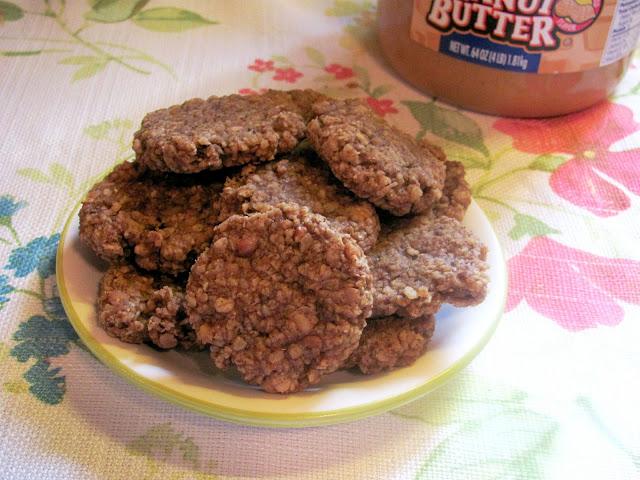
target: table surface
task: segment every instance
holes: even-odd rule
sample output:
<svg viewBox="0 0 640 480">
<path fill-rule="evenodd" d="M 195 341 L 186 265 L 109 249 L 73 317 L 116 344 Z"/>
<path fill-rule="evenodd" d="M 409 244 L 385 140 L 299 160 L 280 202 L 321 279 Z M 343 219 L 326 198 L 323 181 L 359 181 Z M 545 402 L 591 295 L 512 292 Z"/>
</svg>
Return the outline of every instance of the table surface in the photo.
<svg viewBox="0 0 640 480">
<path fill-rule="evenodd" d="M 550 120 L 508 120 L 468 113 L 431 100 L 402 83 L 381 61 L 374 37 L 375 9 L 368 0 L 213 2 L 141 1 L 91 2 L 47 2 L 0 1 L 0 335 L 0 478 L 131 478 L 130 471 L 138 478 L 338 478 L 497 479 L 640 478 L 640 385 L 638 381 L 640 322 L 640 61 L 636 60 L 611 100 L 581 113 Z M 146 112 L 194 97 L 232 93 L 253 94 L 264 88 L 316 88 L 337 96 L 362 96 L 385 119 L 443 146 L 449 157 L 463 161 L 477 201 L 490 218 L 507 255 L 510 280 L 507 310 L 491 343 L 461 375 L 434 393 L 387 414 L 349 424 L 300 430 L 270 430 L 232 425 L 192 413 L 145 394 L 108 370 L 81 347 L 62 310 L 53 279 L 55 251 L 65 216 L 96 177 L 116 162 L 132 159 L 131 137 Z"/>
</svg>

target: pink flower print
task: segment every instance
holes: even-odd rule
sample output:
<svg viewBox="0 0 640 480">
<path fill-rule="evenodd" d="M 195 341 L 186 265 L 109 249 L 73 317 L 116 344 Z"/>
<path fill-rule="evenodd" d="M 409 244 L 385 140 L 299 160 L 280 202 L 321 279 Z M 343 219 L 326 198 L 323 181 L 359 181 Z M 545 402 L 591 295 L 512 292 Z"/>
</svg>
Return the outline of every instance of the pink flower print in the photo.
<svg viewBox="0 0 640 480">
<path fill-rule="evenodd" d="M 241 95 L 258 95 L 266 92 L 267 90 L 266 88 L 262 88 L 257 91 L 253 89 L 249 88 L 242 88 L 237 92 Z"/>
<path fill-rule="evenodd" d="M 354 76 L 354 72 L 351 68 L 340 65 L 340 64 L 333 63 L 327 66 L 326 66 L 324 70 L 329 73 L 333 75 L 335 79 L 340 80 L 350 78 Z"/>
<path fill-rule="evenodd" d="M 275 74 L 272 80 L 280 81 L 284 81 L 290 83 L 295 83 L 299 78 L 303 76 L 303 74 L 293 68 L 290 67 L 285 69 L 281 68 L 275 68 Z"/>
<path fill-rule="evenodd" d="M 393 105 L 393 100 L 389 99 L 377 99 L 369 96 L 366 100 L 367 104 L 373 109 L 376 114 L 383 117 L 387 114 L 392 113 L 398 113 L 398 111 Z"/>
<path fill-rule="evenodd" d="M 263 60 L 258 58 L 254 60 L 254 63 L 248 66 L 248 69 L 258 72 L 264 72 L 274 70 L 274 62 L 270 60 Z"/>
<path fill-rule="evenodd" d="M 497 129 L 512 136 L 514 147 L 521 151 L 540 154 L 563 153 L 572 154 L 573 157 L 556 169 L 552 174 L 549 181 L 554 192 L 564 199 L 601 217 L 616 215 L 630 206 L 630 200 L 624 191 L 610 180 L 620 183 L 635 194 L 640 195 L 640 164 L 638 157 L 640 150 L 635 150 L 617 153 L 609 151 L 612 144 L 626 137 L 640 128 L 640 124 L 634 121 L 633 112 L 625 106 L 604 102 L 587 110 L 566 116 L 548 119 L 534 120 L 500 119 L 493 124 Z"/>
<path fill-rule="evenodd" d="M 545 119 L 499 119 L 493 124 L 496 129 L 513 137 L 513 144 L 516 149 L 525 152 L 541 154 L 550 153 L 567 153 L 576 154 L 598 148 L 608 148 L 612 144 L 636 131 L 640 126 L 633 118 L 633 112 L 625 106 L 607 102 L 603 102 L 589 109 L 569 115 Z"/>
<path fill-rule="evenodd" d="M 633 260 L 601 257 L 563 245 L 546 237 L 534 237 L 519 254 L 509 260 L 509 295 L 506 310 L 510 311 L 524 300 L 537 312 L 553 320 L 568 331 L 577 331 L 602 325 L 615 326 L 623 319 L 624 312 L 618 301 L 640 304 L 640 289 L 637 282 L 640 277 L 640 262 Z"/>
<path fill-rule="evenodd" d="M 601 151 L 587 152 L 568 161 L 556 169 L 550 177 L 550 185 L 554 192 L 569 202 L 586 209 L 601 217 L 606 217 L 615 215 L 630 207 L 630 200 L 623 190 L 616 185 L 611 180 L 623 185 L 636 195 L 640 195 L 640 149 L 626 152 L 609 152 Z"/>
</svg>

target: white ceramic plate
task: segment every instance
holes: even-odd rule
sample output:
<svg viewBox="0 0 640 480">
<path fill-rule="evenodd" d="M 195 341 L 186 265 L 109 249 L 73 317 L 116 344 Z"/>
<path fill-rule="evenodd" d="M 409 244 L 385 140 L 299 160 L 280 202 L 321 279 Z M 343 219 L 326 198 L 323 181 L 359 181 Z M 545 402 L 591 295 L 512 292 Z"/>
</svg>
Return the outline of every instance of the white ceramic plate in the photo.
<svg viewBox="0 0 640 480">
<path fill-rule="evenodd" d="M 502 314 L 506 296 L 507 280 L 505 262 L 498 242 L 489 222 L 477 204 L 472 203 L 463 222 L 487 245 L 491 280 L 486 300 L 479 306 L 462 309 L 446 306 L 437 315 L 435 334 L 426 353 L 411 366 L 386 373 L 369 376 L 346 372 L 337 372 L 324 378 L 319 385 L 302 393 L 285 396 L 264 393 L 256 388 L 214 370 L 205 353 L 193 354 L 157 351 L 148 346 L 123 343 L 109 336 L 97 325 L 95 307 L 99 280 L 104 268 L 88 250 L 81 246 L 79 239 L 77 209 L 72 213 L 63 232 L 57 254 L 57 280 L 63 304 L 71 322 L 82 340 L 99 359 L 121 376 L 151 393 L 188 408 L 217 418 L 244 424 L 278 427 L 301 427 L 345 422 L 381 413 L 404 404 L 429 392 L 446 382 L 472 360 L 488 342 Z"/>
</svg>

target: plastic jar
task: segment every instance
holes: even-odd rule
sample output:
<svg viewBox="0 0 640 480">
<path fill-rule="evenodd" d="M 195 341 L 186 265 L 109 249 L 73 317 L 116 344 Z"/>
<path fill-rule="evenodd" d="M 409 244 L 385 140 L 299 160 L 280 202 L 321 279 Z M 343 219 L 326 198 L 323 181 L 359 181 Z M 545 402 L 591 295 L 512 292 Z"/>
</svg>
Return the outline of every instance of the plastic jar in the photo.
<svg viewBox="0 0 640 480">
<path fill-rule="evenodd" d="M 458 106 L 480 112 L 515 117 L 541 117 L 565 114 L 586 108 L 606 98 L 613 90 L 625 72 L 640 31 L 640 0 L 378 0 L 378 35 L 384 55 L 396 71 L 410 83 L 428 94 Z"/>
</svg>

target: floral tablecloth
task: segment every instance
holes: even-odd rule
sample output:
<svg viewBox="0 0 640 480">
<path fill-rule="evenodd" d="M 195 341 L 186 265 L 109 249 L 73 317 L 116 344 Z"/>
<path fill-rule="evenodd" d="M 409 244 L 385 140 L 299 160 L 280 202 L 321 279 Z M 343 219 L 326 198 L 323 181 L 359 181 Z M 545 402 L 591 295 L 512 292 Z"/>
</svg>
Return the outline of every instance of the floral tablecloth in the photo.
<svg viewBox="0 0 640 480">
<path fill-rule="evenodd" d="M 636 60 L 613 98 L 591 109 L 564 118 L 525 121 L 493 118 L 461 111 L 423 96 L 397 79 L 381 60 L 374 33 L 375 7 L 369 0 L 224 2 L 220 1 L 179 2 L 170 0 L 1 1 L 0 15 L 0 477 L 9 479 L 128 478 L 338 478 L 495 479 L 640 478 L 640 61 Z M 476 200 L 490 218 L 508 257 L 510 283 L 507 310 L 492 341 L 464 373 L 436 392 L 392 412 L 351 424 L 298 430 L 270 430 L 233 425 L 192 413 L 150 396 L 119 378 L 85 350 L 64 315 L 53 279 L 55 251 L 65 217 L 94 179 L 115 163 L 132 158 L 131 136 L 145 113 L 192 97 L 235 92 L 250 96 L 263 89 L 310 87 L 338 96 L 361 96 L 383 118 L 443 146 L 449 156 L 464 162 Z"/>
</svg>

